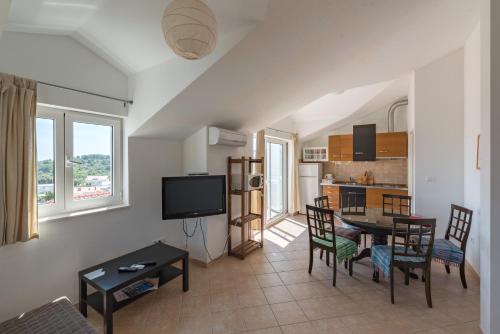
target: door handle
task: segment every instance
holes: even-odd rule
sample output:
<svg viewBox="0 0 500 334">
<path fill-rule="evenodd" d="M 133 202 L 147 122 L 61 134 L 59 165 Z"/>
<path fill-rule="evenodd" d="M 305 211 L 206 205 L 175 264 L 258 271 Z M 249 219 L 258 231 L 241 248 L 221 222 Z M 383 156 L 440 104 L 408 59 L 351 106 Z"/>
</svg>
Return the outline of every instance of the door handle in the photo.
<svg viewBox="0 0 500 334">
<path fill-rule="evenodd" d="M 356 152 L 353 154 L 357 155 L 361 155 L 365 153 L 363 152 Z"/>
</svg>

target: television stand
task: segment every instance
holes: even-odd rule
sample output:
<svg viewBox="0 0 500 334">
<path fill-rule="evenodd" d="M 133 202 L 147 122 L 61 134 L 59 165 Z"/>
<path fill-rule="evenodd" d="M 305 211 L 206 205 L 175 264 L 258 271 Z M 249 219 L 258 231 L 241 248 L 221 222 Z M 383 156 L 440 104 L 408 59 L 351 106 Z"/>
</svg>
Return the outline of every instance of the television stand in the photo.
<svg viewBox="0 0 500 334">
<path fill-rule="evenodd" d="M 90 306 L 104 317 L 104 334 L 112 334 L 113 330 L 113 312 L 114 312 L 142 297 L 152 291 L 150 291 L 116 303 L 113 293 L 140 280 L 147 278 L 159 278 L 159 286 L 160 286 L 181 275 L 183 276 L 183 292 L 189 291 L 189 283 L 188 252 L 162 243 L 155 244 L 83 270 L 78 273 L 79 279 L 79 310 L 86 318 L 87 314 L 87 305 Z M 134 272 L 118 272 L 118 267 L 127 266 L 143 261 L 154 261 L 156 264 Z M 105 271 L 105 275 L 96 278 L 92 280 L 85 277 L 86 274 L 101 268 Z M 97 290 L 97 291 L 87 296 L 87 283 Z M 182 270 L 172 265 L 182 259 Z"/>
</svg>

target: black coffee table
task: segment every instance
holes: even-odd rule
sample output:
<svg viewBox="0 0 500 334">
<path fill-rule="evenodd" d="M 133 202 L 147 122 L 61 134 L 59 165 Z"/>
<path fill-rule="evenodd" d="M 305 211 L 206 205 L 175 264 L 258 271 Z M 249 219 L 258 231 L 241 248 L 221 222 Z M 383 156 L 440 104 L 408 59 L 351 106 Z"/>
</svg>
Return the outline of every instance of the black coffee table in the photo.
<svg viewBox="0 0 500 334">
<path fill-rule="evenodd" d="M 111 334 L 113 331 L 113 312 L 133 302 L 147 293 L 119 302 L 115 301 L 113 293 L 133 283 L 146 278 L 159 277 L 159 286 L 183 274 L 183 291 L 188 291 L 189 287 L 188 264 L 188 252 L 162 243 L 158 243 L 83 270 L 78 273 L 79 279 L 79 308 L 81 313 L 87 317 L 87 304 L 104 316 L 104 334 Z M 122 266 L 128 266 L 143 261 L 153 261 L 157 263 L 153 266 L 149 266 L 135 272 L 119 273 L 117 269 Z M 106 272 L 103 276 L 91 280 L 85 277 L 84 275 L 101 268 Z M 94 293 L 87 295 L 87 284 L 98 290 Z M 182 269 L 172 266 L 172 264 L 182 260 Z"/>
</svg>

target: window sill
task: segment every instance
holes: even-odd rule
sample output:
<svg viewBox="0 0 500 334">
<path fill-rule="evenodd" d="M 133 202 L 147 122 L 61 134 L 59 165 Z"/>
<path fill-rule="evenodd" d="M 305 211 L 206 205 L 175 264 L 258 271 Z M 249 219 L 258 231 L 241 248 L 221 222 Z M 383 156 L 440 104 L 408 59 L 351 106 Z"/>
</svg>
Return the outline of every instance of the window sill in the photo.
<svg viewBox="0 0 500 334">
<path fill-rule="evenodd" d="M 120 209 L 126 208 L 130 207 L 130 204 L 124 204 L 120 204 L 103 207 L 94 208 L 80 211 L 69 212 L 51 216 L 43 217 L 39 218 L 38 221 L 40 223 L 54 221 L 66 218 L 70 218 L 90 215 Z"/>
</svg>

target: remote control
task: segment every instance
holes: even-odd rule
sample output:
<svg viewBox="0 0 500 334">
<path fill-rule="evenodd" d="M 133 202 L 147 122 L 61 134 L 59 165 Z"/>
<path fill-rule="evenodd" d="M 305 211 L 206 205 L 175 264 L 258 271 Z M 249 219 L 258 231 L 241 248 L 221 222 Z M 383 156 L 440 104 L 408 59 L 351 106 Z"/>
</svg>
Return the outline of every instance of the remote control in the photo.
<svg viewBox="0 0 500 334">
<path fill-rule="evenodd" d="M 119 267 L 118 270 L 120 272 L 136 272 L 138 269 L 137 268 L 129 267 Z"/>
<path fill-rule="evenodd" d="M 143 262 L 139 262 L 136 264 L 147 266 L 151 266 L 156 265 L 156 262 L 154 261 L 141 261 Z"/>
</svg>

